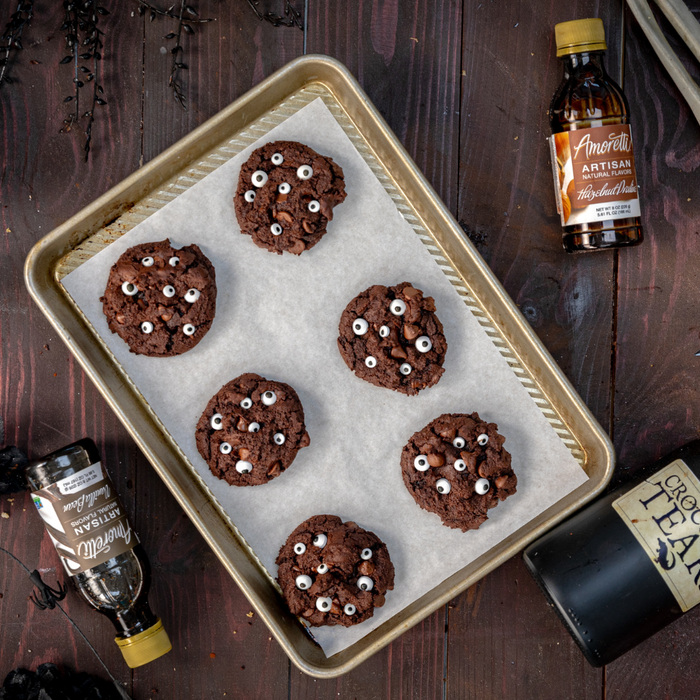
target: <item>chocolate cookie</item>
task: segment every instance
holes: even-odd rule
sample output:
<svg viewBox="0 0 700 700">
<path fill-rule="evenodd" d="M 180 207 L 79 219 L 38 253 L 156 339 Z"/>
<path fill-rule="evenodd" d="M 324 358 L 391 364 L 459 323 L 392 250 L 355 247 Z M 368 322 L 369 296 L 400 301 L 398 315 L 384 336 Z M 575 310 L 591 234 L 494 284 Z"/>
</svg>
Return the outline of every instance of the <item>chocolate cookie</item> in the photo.
<svg viewBox="0 0 700 700">
<path fill-rule="evenodd" d="M 391 287 L 374 285 L 354 298 L 345 309 L 340 319 L 338 345 L 345 363 L 361 378 L 373 384 L 411 395 L 436 384 L 444 372 L 443 365 L 447 347 L 442 325 L 435 314 L 434 300 L 407 282 Z"/>
<path fill-rule="evenodd" d="M 145 243 L 130 248 L 122 254 L 111 268 L 104 296 L 100 298 L 109 328 L 126 342 L 133 353 L 156 357 L 170 357 L 186 352 L 198 344 L 210 328 L 215 314 L 217 292 L 214 267 L 197 245 L 192 244 L 181 249 L 173 248 L 168 239 L 160 242 Z"/>
<path fill-rule="evenodd" d="M 295 390 L 287 384 L 268 380 L 256 374 L 246 373 L 227 383 L 209 402 L 196 427 L 196 442 L 198 450 L 215 476 L 235 486 L 243 486 L 263 484 L 278 476 L 290 466 L 299 450 L 309 445 L 309 437 L 305 427 L 303 407 Z"/>
<path fill-rule="evenodd" d="M 275 141 L 255 150 L 242 167 L 234 200 L 236 214 L 242 233 L 250 235 L 258 246 L 279 254 L 285 251 L 298 255 L 316 245 L 326 232 L 327 223 L 333 218 L 333 207 L 343 202 L 346 196 L 342 169 L 332 159 L 320 155 L 306 145 L 290 141 Z"/>
<path fill-rule="evenodd" d="M 464 531 L 477 528 L 487 519 L 487 511 L 516 492 L 517 479 L 511 467 L 511 455 L 502 447 L 506 439 L 498 433 L 496 424 L 483 422 L 477 413 L 470 414 L 444 414 L 413 435 L 403 450 L 401 460 L 404 483 L 416 502 L 424 509 L 439 515 L 444 525 Z"/>
<path fill-rule="evenodd" d="M 362 622 L 372 616 L 375 608 L 384 605 L 386 591 L 394 588 L 394 568 L 385 544 L 373 533 L 363 529 L 351 521 L 344 523 L 339 517 L 331 515 L 315 515 L 299 525 L 289 537 L 277 556 L 278 581 L 290 610 L 294 615 L 301 616 L 310 626 L 335 625 L 350 626 Z"/>
</svg>

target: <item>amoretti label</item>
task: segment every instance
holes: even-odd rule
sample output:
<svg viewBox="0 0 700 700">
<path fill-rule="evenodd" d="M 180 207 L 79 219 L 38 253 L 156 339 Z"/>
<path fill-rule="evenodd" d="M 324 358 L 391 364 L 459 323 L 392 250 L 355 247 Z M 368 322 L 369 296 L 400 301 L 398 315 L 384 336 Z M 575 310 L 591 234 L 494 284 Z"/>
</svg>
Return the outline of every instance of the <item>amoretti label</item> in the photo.
<svg viewBox="0 0 700 700">
<path fill-rule="evenodd" d="M 700 481 L 682 460 L 678 459 L 616 500 L 612 505 L 629 528 L 671 590 L 683 612 L 700 603 Z"/>
<path fill-rule="evenodd" d="M 561 216 L 562 226 L 599 222 L 640 216 L 640 209 L 632 143 L 629 125 L 616 125 L 576 130 L 554 134 L 550 139 L 550 144 L 558 212 Z"/>
<path fill-rule="evenodd" d="M 94 567 L 135 547 L 139 541 L 132 529 L 123 508 L 110 480 L 102 471 L 101 464 L 98 462 L 51 485 L 32 493 L 32 498 L 68 574 L 72 576 Z"/>
</svg>

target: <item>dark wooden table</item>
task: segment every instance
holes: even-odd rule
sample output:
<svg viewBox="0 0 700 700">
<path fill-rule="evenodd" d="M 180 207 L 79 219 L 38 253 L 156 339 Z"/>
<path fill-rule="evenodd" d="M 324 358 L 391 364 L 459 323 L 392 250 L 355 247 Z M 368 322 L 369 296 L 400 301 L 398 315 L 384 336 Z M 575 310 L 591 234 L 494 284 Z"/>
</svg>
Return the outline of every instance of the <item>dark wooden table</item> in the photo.
<svg viewBox="0 0 700 700">
<path fill-rule="evenodd" d="M 167 84 L 171 63 L 164 38 L 174 23 L 138 16 L 136 0 L 105 1 L 104 106 L 98 110 L 89 162 L 83 162 L 83 132 L 59 133 L 72 89 L 70 67 L 58 65 L 65 53 L 61 3 L 35 0 L 35 16 L 10 73 L 16 82 L 0 87 L 2 130 L 0 190 L 0 412 L 7 442 L 38 456 L 85 435 L 95 437 L 154 566 L 153 608 L 162 616 L 175 647 L 167 657 L 131 672 L 123 663 L 108 622 L 70 594 L 64 606 L 135 700 L 221 698 L 280 700 L 291 698 L 374 698 L 683 700 L 700 696 L 700 617 L 694 611 L 605 669 L 591 669 L 539 592 L 518 555 L 344 678 L 319 682 L 296 671 L 247 602 L 27 294 L 21 277 L 25 255 L 37 240 L 288 61 L 306 52 L 334 55 L 350 68 L 614 441 L 622 476 L 698 436 L 700 344 L 700 128 L 620 0 L 567 3 L 478 0 L 294 0 L 306 16 L 306 29 L 277 28 L 257 20 L 245 0 L 191 0 L 202 16 L 217 19 L 185 39 L 187 113 L 176 105 Z M 640 248 L 572 257 L 561 250 L 547 144 L 549 102 L 560 77 L 553 36 L 553 23 L 590 16 L 602 16 L 607 29 L 609 72 L 622 80 L 631 105 L 646 240 Z M 32 668 L 47 660 L 105 676 L 91 650 L 58 611 L 38 611 L 29 601 L 27 573 L 0 551 L 0 678 L 17 665 Z M 58 559 L 27 494 L 0 498 L 0 545 L 54 582 Z M 668 37 L 697 81 L 700 69 L 665 22 Z M 0 22 L 4 24 L 16 2 L 1 0 Z M 261 7 L 281 11 L 283 0 L 262 0 Z M 700 15 L 700 0 L 690 0 L 691 10 Z"/>
</svg>

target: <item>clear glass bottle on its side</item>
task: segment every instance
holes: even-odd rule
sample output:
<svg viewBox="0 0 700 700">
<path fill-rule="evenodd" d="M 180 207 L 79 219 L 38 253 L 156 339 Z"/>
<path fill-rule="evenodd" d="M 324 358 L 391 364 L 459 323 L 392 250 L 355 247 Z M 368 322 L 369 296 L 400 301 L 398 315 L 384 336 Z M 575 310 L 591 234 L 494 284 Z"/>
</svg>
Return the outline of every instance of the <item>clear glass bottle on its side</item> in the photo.
<svg viewBox="0 0 700 700">
<path fill-rule="evenodd" d="M 603 56 L 606 48 L 604 28 L 601 19 L 593 18 L 556 24 L 555 31 L 558 57 L 562 59 L 564 71 L 563 78 L 551 102 L 549 113 L 552 136 L 550 140 L 557 206 L 563 229 L 563 246 L 569 252 L 593 251 L 637 245 L 643 240 L 638 193 L 629 123 L 629 106 L 621 89 L 605 71 Z"/>
<path fill-rule="evenodd" d="M 146 664 L 170 651 L 172 646 L 160 619 L 151 610 L 148 602 L 151 574 L 148 559 L 131 526 L 113 486 L 100 461 L 100 455 L 93 441 L 85 438 L 31 463 L 25 468 L 25 476 L 32 491 L 32 498 L 66 571 L 70 576 L 79 595 L 112 622 L 117 630 L 116 641 L 128 665 L 132 668 Z"/>
</svg>

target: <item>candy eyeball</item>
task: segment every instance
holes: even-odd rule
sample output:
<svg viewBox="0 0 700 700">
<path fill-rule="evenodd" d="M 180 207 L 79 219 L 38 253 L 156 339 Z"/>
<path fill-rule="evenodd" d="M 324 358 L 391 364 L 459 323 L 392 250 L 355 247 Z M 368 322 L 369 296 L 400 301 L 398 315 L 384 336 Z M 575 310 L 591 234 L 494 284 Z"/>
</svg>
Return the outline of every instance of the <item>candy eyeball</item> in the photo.
<svg viewBox="0 0 700 700">
<path fill-rule="evenodd" d="M 357 583 L 358 588 L 364 591 L 370 591 L 373 589 L 374 585 L 373 581 L 370 577 L 366 576 L 362 576 L 358 578 Z"/>
<path fill-rule="evenodd" d="M 256 170 L 251 177 L 251 181 L 254 186 L 258 188 L 262 187 L 266 184 L 268 180 L 268 174 L 261 170 Z"/>
<path fill-rule="evenodd" d="M 430 466 L 428 462 L 427 456 L 420 454 L 414 460 L 414 467 L 419 471 L 423 472 L 428 470 Z"/>
<path fill-rule="evenodd" d="M 271 162 L 275 165 L 280 165 L 284 162 L 284 158 L 281 153 L 276 152 L 271 157 Z"/>
<path fill-rule="evenodd" d="M 306 551 L 306 546 L 303 542 L 299 542 L 294 545 L 294 550 L 295 554 L 300 555 L 305 553 Z"/>
<path fill-rule="evenodd" d="M 307 165 L 301 165 L 297 170 L 297 177 L 302 180 L 306 180 L 310 179 L 313 175 L 313 170 L 311 166 Z"/>
<path fill-rule="evenodd" d="M 149 334 L 153 331 L 154 327 L 152 323 L 148 321 L 143 321 L 145 322 L 142 322 L 140 327 L 142 332 L 146 334 Z"/>
<path fill-rule="evenodd" d="M 255 433 L 259 432 L 260 428 L 260 424 L 256 422 L 251 422 L 248 427 L 248 432 Z"/>
<path fill-rule="evenodd" d="M 465 439 L 459 436 L 458 436 L 456 437 L 455 437 L 452 444 L 458 449 L 461 449 L 465 447 L 466 443 Z"/>
<path fill-rule="evenodd" d="M 281 183 L 278 187 L 278 192 L 281 194 L 288 194 L 291 190 L 291 186 L 289 183 L 283 182 L 285 183 Z"/>
<path fill-rule="evenodd" d="M 239 460 L 235 466 L 237 472 L 242 474 L 246 474 L 251 472 L 253 467 L 252 463 L 244 460 Z"/>
<path fill-rule="evenodd" d="M 481 446 L 485 446 L 488 442 L 489 439 L 487 434 L 480 434 L 477 438 L 477 443 Z"/>
<path fill-rule="evenodd" d="M 273 439 L 276 444 L 281 446 L 285 443 L 286 439 L 283 433 L 275 433 L 273 437 Z"/>
<path fill-rule="evenodd" d="M 308 205 L 308 210 L 313 213 L 316 213 L 320 211 L 320 203 L 316 200 L 311 200 Z"/>
<path fill-rule="evenodd" d="M 475 484 L 475 490 L 477 494 L 481 495 L 485 495 L 490 489 L 490 482 L 484 478 L 479 478 Z"/>
<path fill-rule="evenodd" d="M 223 417 L 221 413 L 217 413 L 212 416 L 210 423 L 211 427 L 216 430 L 221 430 L 223 427 Z"/>
<path fill-rule="evenodd" d="M 399 316 L 404 314 L 406 310 L 406 304 L 402 300 L 396 299 L 390 303 L 390 310 L 393 315 Z"/>
<path fill-rule="evenodd" d="M 253 403 L 251 399 L 247 397 L 240 402 L 240 406 L 244 409 L 248 409 L 252 407 Z"/>
<path fill-rule="evenodd" d="M 317 566 L 316 570 L 318 574 L 324 574 L 328 572 L 328 567 L 326 564 L 322 563 Z"/>
<path fill-rule="evenodd" d="M 460 459 L 455 461 L 454 466 L 455 470 L 459 472 L 461 472 L 465 471 L 467 465 L 466 464 L 464 460 Z"/>
<path fill-rule="evenodd" d="M 406 376 L 410 374 L 412 370 L 412 366 L 408 363 L 404 363 L 400 366 L 399 370 L 401 374 Z"/>
<path fill-rule="evenodd" d="M 274 391 L 268 390 L 263 393 L 261 397 L 262 403 L 266 406 L 271 406 L 275 404 L 277 400 L 277 397 Z"/>
<path fill-rule="evenodd" d="M 380 327 L 379 332 L 380 337 L 385 338 L 389 336 L 390 334 L 390 329 L 388 326 L 384 325 Z"/>
<path fill-rule="evenodd" d="M 451 485 L 449 481 L 445 478 L 437 479 L 436 486 L 437 491 L 441 494 L 446 494 L 450 493 L 451 489 Z"/>
<path fill-rule="evenodd" d="M 138 293 L 138 289 L 133 283 L 129 282 L 124 282 L 121 287 L 122 290 L 125 295 L 132 296 Z"/>
<path fill-rule="evenodd" d="M 154 265 L 154 258 L 150 256 L 148 256 L 141 259 L 141 264 L 145 267 L 149 267 Z"/>
<path fill-rule="evenodd" d="M 428 336 L 421 336 L 415 340 L 415 346 L 418 351 L 422 353 L 427 353 L 433 348 L 432 343 Z"/>
<path fill-rule="evenodd" d="M 364 548 L 361 552 L 360 555 L 361 559 L 365 560 L 369 560 L 371 559 L 373 554 L 372 549 L 368 548 Z"/>
<path fill-rule="evenodd" d="M 174 297 L 176 293 L 175 289 L 172 285 L 168 285 L 163 288 L 163 293 L 165 297 L 170 298 Z"/>
<path fill-rule="evenodd" d="M 377 366 L 377 359 L 372 356 L 368 356 L 365 360 L 365 365 L 369 368 L 371 369 Z"/>
<path fill-rule="evenodd" d="M 345 605 L 343 610 L 346 615 L 351 616 L 355 614 L 356 612 L 356 607 L 352 604 L 349 603 Z"/>
<path fill-rule="evenodd" d="M 283 230 L 280 224 L 276 223 L 275 223 L 271 225 L 270 229 L 272 233 L 274 236 L 278 236 L 282 234 Z"/>
<path fill-rule="evenodd" d="M 317 609 L 322 612 L 327 612 L 331 609 L 332 601 L 330 597 L 318 597 L 315 604 Z"/>
<path fill-rule="evenodd" d="M 179 262 L 179 257 L 175 256 L 174 256 L 169 259 L 169 265 L 173 267 L 177 266 Z"/>
<path fill-rule="evenodd" d="M 198 289 L 190 288 L 184 296 L 185 300 L 190 303 L 194 303 L 201 297 L 201 293 Z"/>
<path fill-rule="evenodd" d="M 304 574 L 300 574 L 302 575 L 297 576 L 295 580 L 296 586 L 301 590 L 306 590 L 311 587 L 313 582 L 310 576 Z"/>
<path fill-rule="evenodd" d="M 327 535 L 322 533 L 318 533 L 314 538 L 312 542 L 316 547 L 323 548 L 327 543 Z"/>
<path fill-rule="evenodd" d="M 253 202 L 256 196 L 256 195 L 255 191 L 251 190 L 249 190 L 245 192 L 244 197 L 245 201 L 251 203 Z"/>
<path fill-rule="evenodd" d="M 363 335 L 367 333 L 369 326 L 368 322 L 362 318 L 358 318 L 352 323 L 352 328 L 356 336 L 357 335 Z"/>
<path fill-rule="evenodd" d="M 230 454 L 232 450 L 232 446 L 227 442 L 222 442 L 219 449 L 222 454 L 226 455 Z"/>
<path fill-rule="evenodd" d="M 190 324 L 185 324 L 182 329 L 184 334 L 188 336 L 193 336 L 196 331 L 196 329 L 194 325 Z"/>
</svg>

